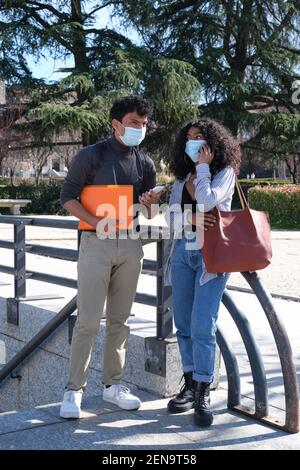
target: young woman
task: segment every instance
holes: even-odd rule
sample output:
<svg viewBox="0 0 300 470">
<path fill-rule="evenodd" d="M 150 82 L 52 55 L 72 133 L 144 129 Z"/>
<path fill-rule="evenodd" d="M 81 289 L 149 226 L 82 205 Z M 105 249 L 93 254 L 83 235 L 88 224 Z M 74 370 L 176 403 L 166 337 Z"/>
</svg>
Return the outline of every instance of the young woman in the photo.
<svg viewBox="0 0 300 470">
<path fill-rule="evenodd" d="M 216 325 L 220 303 L 229 273 L 208 273 L 203 260 L 199 242 L 199 211 L 204 212 L 204 236 L 209 236 L 209 227 L 217 220 L 209 212 L 216 207 L 223 211 L 230 211 L 235 185 L 235 177 L 239 170 L 241 155 L 239 144 L 225 127 L 212 119 L 204 118 L 197 121 L 190 122 L 181 129 L 177 137 L 174 150 L 172 168 L 176 178 L 172 189 L 167 216 L 174 237 L 166 266 L 165 281 L 172 283 L 174 319 L 183 369 L 184 384 L 179 394 L 168 402 L 168 410 L 172 413 L 184 412 L 194 407 L 195 423 L 200 426 L 209 426 L 213 421 L 209 396 L 215 363 Z"/>
</svg>

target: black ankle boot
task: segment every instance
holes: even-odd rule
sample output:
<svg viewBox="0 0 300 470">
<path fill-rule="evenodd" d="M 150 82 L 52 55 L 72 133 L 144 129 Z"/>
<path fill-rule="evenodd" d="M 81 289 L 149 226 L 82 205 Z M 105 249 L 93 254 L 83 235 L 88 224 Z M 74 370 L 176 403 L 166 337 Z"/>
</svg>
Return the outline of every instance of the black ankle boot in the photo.
<svg viewBox="0 0 300 470">
<path fill-rule="evenodd" d="M 196 426 L 210 426 L 213 421 L 213 415 L 210 409 L 210 383 L 206 382 L 195 382 L 195 403 L 194 418 Z"/>
<path fill-rule="evenodd" d="M 183 374 L 184 383 L 180 392 L 177 396 L 169 401 L 168 406 L 168 411 L 171 413 L 179 413 L 187 411 L 194 407 L 195 393 L 194 387 L 195 383 L 192 378 L 192 372 L 188 372 Z"/>
</svg>

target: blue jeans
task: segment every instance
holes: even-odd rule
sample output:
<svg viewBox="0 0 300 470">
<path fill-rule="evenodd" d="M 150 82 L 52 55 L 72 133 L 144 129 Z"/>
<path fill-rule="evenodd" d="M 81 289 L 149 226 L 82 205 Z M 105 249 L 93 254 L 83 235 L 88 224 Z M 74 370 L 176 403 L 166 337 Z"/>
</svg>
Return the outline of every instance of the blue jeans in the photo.
<svg viewBox="0 0 300 470">
<path fill-rule="evenodd" d="M 229 274 L 221 272 L 216 278 L 212 279 L 201 286 L 199 281 L 202 271 L 202 255 L 201 250 L 190 250 L 186 248 L 195 240 L 184 237 L 176 241 L 171 259 L 172 294 L 173 302 L 174 321 L 176 326 L 178 343 L 184 372 L 193 372 L 193 379 L 199 382 L 212 382 L 214 378 L 215 349 L 216 345 L 216 324 L 221 300 Z"/>
</svg>

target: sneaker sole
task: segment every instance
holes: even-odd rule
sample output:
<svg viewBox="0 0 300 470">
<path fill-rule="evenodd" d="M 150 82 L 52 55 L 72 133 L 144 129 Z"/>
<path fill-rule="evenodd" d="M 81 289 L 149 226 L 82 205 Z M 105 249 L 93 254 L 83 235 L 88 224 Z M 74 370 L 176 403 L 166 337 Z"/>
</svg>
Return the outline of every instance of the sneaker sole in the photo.
<svg viewBox="0 0 300 470">
<path fill-rule="evenodd" d="M 128 405 L 129 406 L 122 406 L 117 402 L 113 400 L 103 397 L 103 400 L 107 402 L 111 403 L 117 406 L 121 409 L 123 409 L 128 411 L 132 410 L 136 410 L 140 408 L 141 404 L 141 403 L 137 406 L 133 407 Z"/>
</svg>

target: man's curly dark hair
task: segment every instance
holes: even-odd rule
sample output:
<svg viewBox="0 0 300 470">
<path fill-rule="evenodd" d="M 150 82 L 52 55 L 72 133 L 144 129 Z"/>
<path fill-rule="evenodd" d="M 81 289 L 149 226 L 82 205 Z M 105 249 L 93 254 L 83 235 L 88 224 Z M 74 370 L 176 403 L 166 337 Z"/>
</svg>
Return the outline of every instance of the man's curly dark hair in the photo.
<svg viewBox="0 0 300 470">
<path fill-rule="evenodd" d="M 111 108 L 110 112 L 110 116 L 111 120 L 116 119 L 121 122 L 122 122 L 123 117 L 127 114 L 131 112 L 137 112 L 138 116 L 143 116 L 150 115 L 152 111 L 151 104 L 145 99 L 141 96 L 135 95 L 128 95 L 115 100 Z"/>
<path fill-rule="evenodd" d="M 197 127 L 203 135 L 208 144 L 214 153 L 214 158 L 210 165 L 210 169 L 212 177 L 227 166 L 231 166 L 238 176 L 241 159 L 241 150 L 238 142 L 232 135 L 229 130 L 220 123 L 215 120 L 208 118 L 200 118 L 199 120 L 191 121 L 184 125 L 178 133 L 174 145 L 170 169 L 178 179 L 183 180 L 189 172 L 195 173 L 195 163 L 185 154 L 185 147 L 187 140 L 187 136 L 188 132 L 191 127 Z"/>
</svg>

